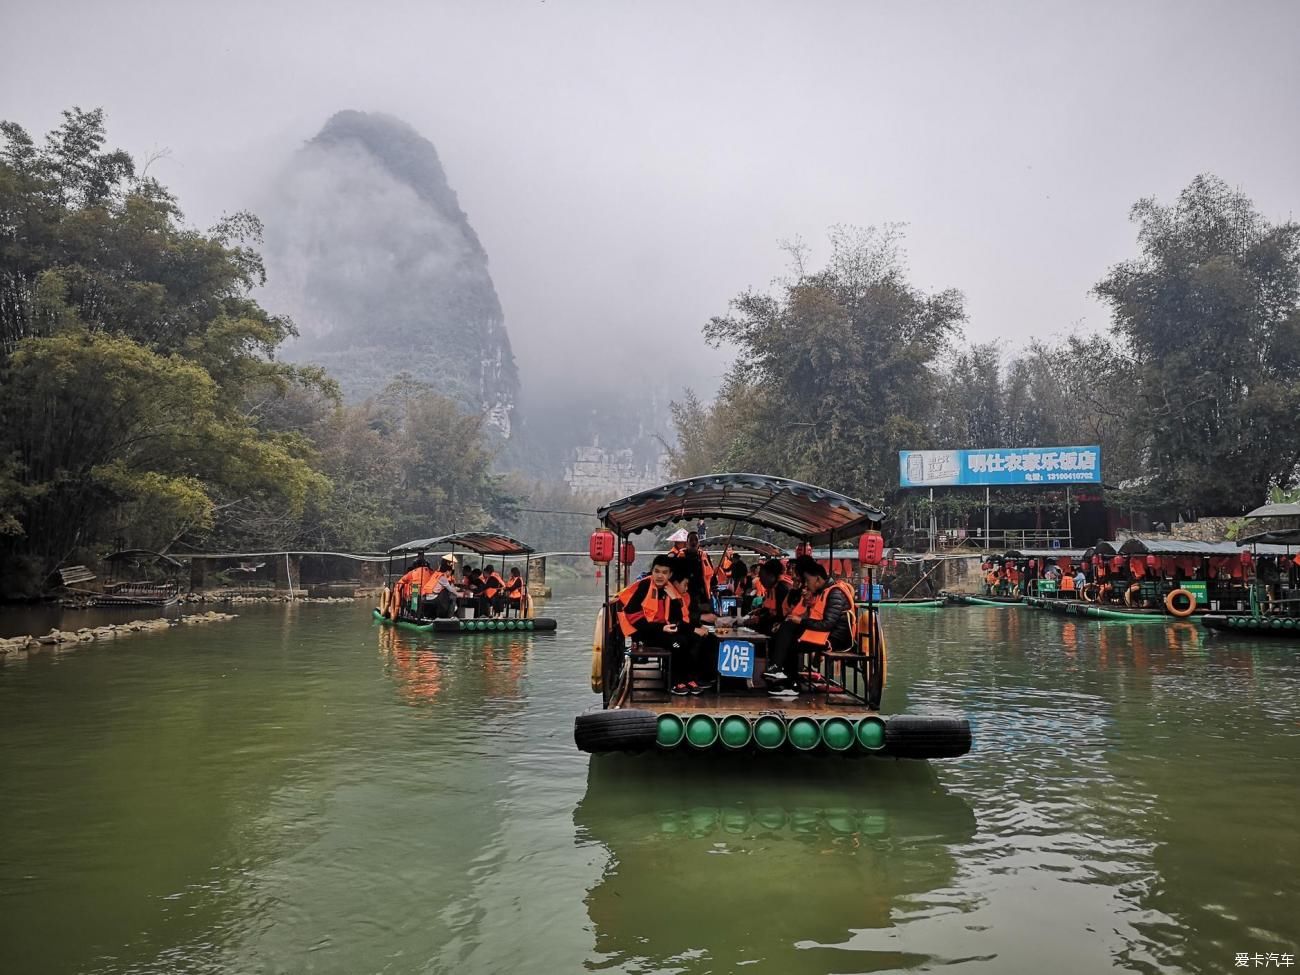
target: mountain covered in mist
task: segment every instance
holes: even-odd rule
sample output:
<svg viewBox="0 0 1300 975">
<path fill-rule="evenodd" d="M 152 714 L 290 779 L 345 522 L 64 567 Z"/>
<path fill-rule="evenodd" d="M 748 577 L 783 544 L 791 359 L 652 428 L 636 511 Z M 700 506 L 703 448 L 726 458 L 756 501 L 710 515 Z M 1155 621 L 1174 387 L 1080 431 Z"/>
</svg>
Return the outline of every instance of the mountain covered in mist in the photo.
<svg viewBox="0 0 1300 975">
<path fill-rule="evenodd" d="M 268 283 L 262 304 L 293 317 L 302 335 L 285 352 L 293 360 L 321 364 L 339 381 L 349 399 L 361 399 L 379 391 L 402 371 L 488 416 L 492 426 L 508 438 L 520 385 L 502 310 L 488 267 L 488 257 L 447 179 L 434 145 L 401 120 L 381 114 L 342 110 L 290 159 L 260 209 L 265 222 Z"/>
</svg>

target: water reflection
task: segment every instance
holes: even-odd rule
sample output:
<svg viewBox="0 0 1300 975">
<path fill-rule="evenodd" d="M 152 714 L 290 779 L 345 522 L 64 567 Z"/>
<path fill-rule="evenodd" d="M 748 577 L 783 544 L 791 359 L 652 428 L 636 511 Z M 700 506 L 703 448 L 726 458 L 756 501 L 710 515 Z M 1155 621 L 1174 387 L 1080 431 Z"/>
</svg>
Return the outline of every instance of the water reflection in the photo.
<svg viewBox="0 0 1300 975">
<path fill-rule="evenodd" d="M 604 756 L 590 760 L 586 793 L 573 814 L 579 841 L 596 841 L 608 851 L 609 864 L 586 898 L 598 959 L 588 967 L 723 972 L 749 965 L 776 972 L 873 971 L 915 965 L 932 959 L 884 945 L 865 949 L 847 944 L 857 933 L 893 928 L 899 913 L 923 910 L 932 892 L 951 886 L 958 869 L 952 846 L 969 841 L 977 829 L 970 805 L 941 787 L 932 769 L 924 764 L 795 757 L 746 761 L 723 756 Z"/>
<path fill-rule="evenodd" d="M 519 700 L 533 641 L 533 637 L 514 634 L 432 635 L 377 625 L 378 647 L 386 675 L 395 682 L 400 696 L 405 703 L 418 706 L 432 705 L 457 685 L 467 695 L 481 695 L 489 701 Z"/>
</svg>

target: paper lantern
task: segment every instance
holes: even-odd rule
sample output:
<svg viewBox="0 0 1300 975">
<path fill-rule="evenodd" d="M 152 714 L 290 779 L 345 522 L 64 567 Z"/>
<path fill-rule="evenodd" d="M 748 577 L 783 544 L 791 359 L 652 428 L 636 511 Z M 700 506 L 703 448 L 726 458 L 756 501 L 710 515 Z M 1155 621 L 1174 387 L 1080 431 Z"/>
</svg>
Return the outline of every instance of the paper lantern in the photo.
<svg viewBox="0 0 1300 975">
<path fill-rule="evenodd" d="M 614 556 L 616 540 L 614 533 L 606 529 L 599 529 L 590 535 L 589 546 L 589 554 L 592 561 L 599 564 L 607 564 L 613 560 Z"/>
</svg>

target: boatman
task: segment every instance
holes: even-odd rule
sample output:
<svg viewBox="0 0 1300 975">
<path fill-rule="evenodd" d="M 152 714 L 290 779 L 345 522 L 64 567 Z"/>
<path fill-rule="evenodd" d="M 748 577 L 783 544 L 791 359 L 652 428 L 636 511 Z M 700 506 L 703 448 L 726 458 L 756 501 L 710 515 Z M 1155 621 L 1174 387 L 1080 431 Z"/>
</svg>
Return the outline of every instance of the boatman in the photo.
<svg viewBox="0 0 1300 975">
<path fill-rule="evenodd" d="M 798 692 L 794 678 L 801 655 L 822 652 L 827 650 L 844 651 L 852 647 L 856 639 L 855 593 L 845 581 L 830 581 L 825 566 L 811 561 L 802 565 L 800 570 L 804 583 L 804 597 L 780 627 L 772 641 L 768 667 L 764 675 L 771 683 L 769 695 L 781 698 L 795 698 Z"/>
<path fill-rule="evenodd" d="M 461 595 L 454 584 L 456 560 L 454 554 L 441 555 L 439 566 L 421 586 L 421 613 L 424 617 L 432 619 L 442 619 L 456 617 L 457 601 Z"/>
<path fill-rule="evenodd" d="M 617 594 L 618 620 L 625 639 L 635 639 L 644 646 L 671 651 L 674 683 L 671 689 L 673 695 L 702 694 L 712 682 L 707 680 L 700 659 L 714 640 L 704 626 L 691 624 L 691 613 L 687 597 L 670 581 L 675 560 L 665 554 L 654 559 L 649 577 L 637 581 Z"/>
</svg>

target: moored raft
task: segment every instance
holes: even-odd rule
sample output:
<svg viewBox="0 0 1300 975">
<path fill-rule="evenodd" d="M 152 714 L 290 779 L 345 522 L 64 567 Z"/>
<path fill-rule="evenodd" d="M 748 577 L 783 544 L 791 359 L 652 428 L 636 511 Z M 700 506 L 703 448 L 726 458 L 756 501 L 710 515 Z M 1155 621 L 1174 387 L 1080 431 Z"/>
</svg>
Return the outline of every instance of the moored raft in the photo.
<svg viewBox="0 0 1300 975">
<path fill-rule="evenodd" d="M 1300 640 L 1300 618 L 1276 616 L 1256 616 L 1229 614 L 1211 614 L 1203 614 L 1199 621 L 1209 629 L 1245 636 L 1266 636 Z"/>
<path fill-rule="evenodd" d="M 455 633 L 478 633 L 512 631 L 554 631 L 558 622 L 552 618 L 538 617 L 534 618 L 476 619 L 439 619 L 420 623 L 407 619 L 392 620 L 383 616 L 376 608 L 373 612 L 373 618 L 382 625 L 422 632 Z"/>
<path fill-rule="evenodd" d="M 946 597 L 949 602 L 958 605 L 994 606 L 1001 607 L 1022 605 L 1024 601 L 1021 596 L 982 596 L 970 593 L 956 592 L 947 592 Z"/>
<path fill-rule="evenodd" d="M 1114 610 L 1079 601 L 1059 599 L 1045 599 L 1041 597 L 1026 597 L 1024 601 L 1026 605 L 1040 609 L 1045 609 L 1058 614 L 1108 620 L 1123 620 L 1131 622 L 1160 622 L 1177 621 L 1176 617 L 1169 616 L 1159 611 Z"/>
<path fill-rule="evenodd" d="M 907 598 L 891 599 L 887 598 L 875 601 L 874 605 L 881 608 L 941 609 L 946 605 L 946 597 Z M 856 604 L 859 609 L 869 605 L 864 601 L 858 601 Z"/>
</svg>

